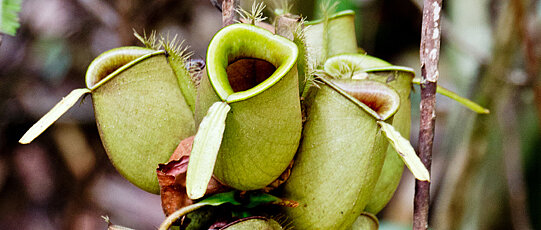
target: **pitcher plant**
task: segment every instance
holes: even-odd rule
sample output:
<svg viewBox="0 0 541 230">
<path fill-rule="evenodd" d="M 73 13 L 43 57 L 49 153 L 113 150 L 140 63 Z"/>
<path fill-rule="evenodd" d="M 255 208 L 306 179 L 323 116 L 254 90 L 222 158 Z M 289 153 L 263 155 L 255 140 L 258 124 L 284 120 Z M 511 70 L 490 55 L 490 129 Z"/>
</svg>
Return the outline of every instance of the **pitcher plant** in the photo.
<svg viewBox="0 0 541 230">
<path fill-rule="evenodd" d="M 207 76 L 202 79 L 198 92 L 196 119 L 200 124 L 195 140 L 188 168 L 187 181 L 188 194 L 192 199 L 202 196 L 212 173 L 221 182 L 236 189 L 243 190 L 261 189 L 275 180 L 288 166 L 293 158 L 298 147 L 302 126 L 296 63 L 298 52 L 296 45 L 288 40 L 256 26 L 247 24 L 233 24 L 222 29 L 211 40 L 207 54 Z M 222 113 L 220 121 L 213 119 L 214 113 Z M 208 132 L 207 128 L 215 130 L 215 137 L 207 138 L 214 131 Z M 224 131 L 217 130 L 218 126 L 224 126 Z M 209 125 L 216 121 L 219 125 Z M 209 111 L 205 118 L 201 116 Z M 205 119 L 210 122 L 207 127 Z"/>
<path fill-rule="evenodd" d="M 166 162 L 173 151 L 181 140 L 195 134 L 195 123 L 191 106 L 195 97 L 195 88 L 186 67 L 187 57 L 180 46 L 172 43 L 164 43 L 168 50 L 157 50 L 156 39 L 151 46 L 146 48 L 136 47 L 123 47 L 110 50 L 100 55 L 89 65 L 86 75 L 86 88 L 74 90 L 31 128 L 21 139 L 20 143 L 29 143 L 49 126 L 65 112 L 82 96 L 87 93 L 91 93 L 97 127 L 104 147 L 112 163 L 121 175 L 134 184 L 144 190 L 153 193 L 160 193 L 155 171 L 157 164 Z"/>
</svg>

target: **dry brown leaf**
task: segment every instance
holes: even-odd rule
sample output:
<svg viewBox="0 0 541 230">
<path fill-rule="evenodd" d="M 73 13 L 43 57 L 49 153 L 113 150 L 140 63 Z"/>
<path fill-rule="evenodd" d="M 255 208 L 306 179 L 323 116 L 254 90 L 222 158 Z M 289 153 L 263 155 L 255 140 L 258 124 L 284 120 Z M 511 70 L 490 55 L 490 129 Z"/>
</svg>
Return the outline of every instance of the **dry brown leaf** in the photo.
<svg viewBox="0 0 541 230">
<path fill-rule="evenodd" d="M 186 175 L 190 154 L 192 147 L 194 136 L 192 136 L 181 141 L 169 160 L 166 164 L 159 164 L 157 171 L 157 175 L 160 187 L 160 192 L 163 210 L 166 216 L 181 208 L 194 203 L 194 201 L 188 198 L 186 191 Z M 224 192 L 231 189 L 220 183 L 213 177 L 210 182 L 207 188 L 206 195 Z"/>
</svg>

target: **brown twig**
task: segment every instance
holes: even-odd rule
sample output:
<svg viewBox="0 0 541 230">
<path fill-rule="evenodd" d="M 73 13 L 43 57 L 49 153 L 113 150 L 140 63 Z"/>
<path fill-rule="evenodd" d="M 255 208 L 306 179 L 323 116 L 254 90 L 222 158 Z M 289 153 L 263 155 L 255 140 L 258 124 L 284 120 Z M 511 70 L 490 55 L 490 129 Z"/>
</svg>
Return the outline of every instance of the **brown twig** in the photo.
<svg viewBox="0 0 541 230">
<path fill-rule="evenodd" d="M 456 48 L 460 51 L 471 56 L 480 64 L 487 64 L 489 61 L 489 55 L 481 50 L 466 39 L 463 38 L 455 33 L 455 25 L 447 18 L 445 13 L 442 12 L 440 16 L 441 24 L 445 29 L 441 31 L 441 37 L 446 40 L 448 44 Z M 410 0 L 419 10 L 422 10 L 421 0 Z"/>
<path fill-rule="evenodd" d="M 432 158 L 432 149 L 434 137 L 435 117 L 435 98 L 438 76 L 439 76 L 438 67 L 440 48 L 441 26 L 441 14 L 442 0 L 424 0 L 420 54 L 422 76 L 421 85 L 421 102 L 420 107 L 421 113 L 419 139 L 419 156 L 426 168 L 430 171 Z M 428 219 L 430 199 L 430 182 L 416 181 L 414 205 L 414 212 L 413 229 L 423 230 L 428 229 Z"/>
<path fill-rule="evenodd" d="M 238 21 L 238 13 L 237 15 L 236 10 L 238 7 L 239 1 L 237 0 L 223 0 L 222 5 L 222 26 L 224 27 L 232 24 Z"/>
</svg>

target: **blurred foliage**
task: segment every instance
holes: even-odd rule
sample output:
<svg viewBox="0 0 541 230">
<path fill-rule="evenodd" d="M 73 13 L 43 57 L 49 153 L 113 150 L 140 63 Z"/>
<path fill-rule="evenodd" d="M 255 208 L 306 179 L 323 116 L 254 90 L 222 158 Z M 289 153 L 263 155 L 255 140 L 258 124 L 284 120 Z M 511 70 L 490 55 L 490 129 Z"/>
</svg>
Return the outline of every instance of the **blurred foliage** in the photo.
<svg viewBox="0 0 541 230">
<path fill-rule="evenodd" d="M 16 32 L 20 25 L 19 22 L 18 14 L 21 9 L 21 0 L 2 0 L 0 3 L 0 32 L 14 36 Z"/>
<path fill-rule="evenodd" d="M 99 216 L 108 215 L 115 224 L 142 229 L 154 229 L 163 219 L 159 197 L 140 191 L 118 175 L 108 161 L 97 132 L 90 97 L 62 117 L 59 122 L 30 145 L 22 146 L 16 142 L 32 124 L 72 89 L 82 87 L 87 66 L 100 53 L 118 46 L 138 45 L 132 29 L 138 32 L 156 30 L 162 34 L 178 34 L 190 45 L 196 59 L 205 57 L 207 44 L 221 25 L 221 14 L 207 1 L 169 0 L 150 1 L 138 0 L 47 0 L 24 0 L 20 17 L 21 25 L 15 37 L 4 36 L 0 48 L 0 214 L 1 229 L 104 229 L 107 225 Z M 437 121 L 433 170 L 432 228 L 437 229 L 541 229 L 541 170 L 538 166 L 541 162 L 540 109 L 539 66 L 541 54 L 541 4 L 533 0 L 453 0 L 444 2 L 442 54 L 440 65 L 440 83 L 461 94 L 474 97 L 478 102 L 487 103 L 492 113 L 485 117 L 478 117 L 446 98 L 438 97 Z M 418 50 L 420 41 L 421 15 L 418 1 L 390 0 L 343 0 L 338 2 L 338 9 L 353 7 L 356 13 L 358 44 L 371 55 L 385 59 L 394 64 L 414 67 L 420 73 Z M 392 201 L 380 215 L 382 229 L 405 229 L 412 224 L 413 178 L 406 172 L 400 187 Z M 319 0 L 296 0 L 292 11 L 311 20 L 317 18 Z M 411 143 L 417 144 L 419 89 L 412 96 L 413 112 Z M 510 11 L 511 4 L 522 5 L 522 11 Z M 440 218 L 457 221 L 443 227 Z M 523 178 L 523 185 L 517 184 L 507 178 Z M 513 24 L 500 24 L 505 14 Z M 526 224 L 517 220 L 517 210 L 526 220 Z M 501 42 L 498 37 L 512 38 L 509 43 Z M 516 190 L 516 186 L 524 188 L 524 197 Z M 251 0 L 244 0 L 241 5 L 251 5 Z M 510 163 L 509 159 L 518 161 L 518 167 Z M 268 9 L 272 9 L 272 0 L 267 0 Z M 528 61 L 528 54 L 534 56 L 534 62 Z M 469 173 L 462 173 L 466 165 Z M 463 181 L 464 186 L 454 186 Z"/>
</svg>

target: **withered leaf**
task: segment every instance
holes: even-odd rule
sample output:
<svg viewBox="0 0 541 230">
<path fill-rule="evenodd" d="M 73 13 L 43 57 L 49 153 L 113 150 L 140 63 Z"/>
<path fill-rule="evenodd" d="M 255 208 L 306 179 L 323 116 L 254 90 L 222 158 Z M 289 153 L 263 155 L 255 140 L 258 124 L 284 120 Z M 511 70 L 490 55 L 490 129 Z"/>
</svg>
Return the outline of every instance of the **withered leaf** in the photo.
<svg viewBox="0 0 541 230">
<path fill-rule="evenodd" d="M 165 214 L 167 216 L 183 207 L 193 204 L 195 202 L 188 198 L 186 191 L 186 175 L 190 154 L 192 147 L 194 136 L 192 136 L 181 141 L 176 149 L 166 164 L 159 164 L 157 171 L 157 175 L 160 187 L 160 192 L 162 203 L 162 207 Z M 213 177 L 208 185 L 206 193 L 208 195 L 223 192 L 229 190 L 229 188 L 221 184 Z"/>
</svg>

